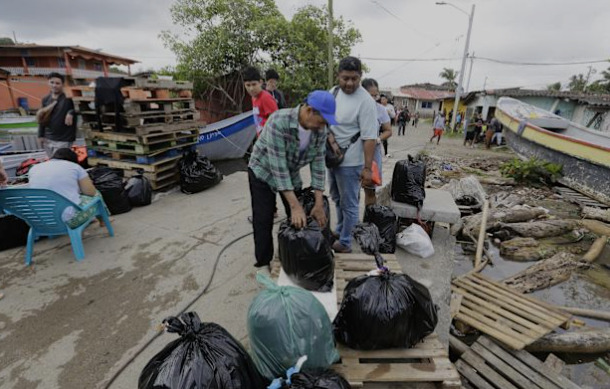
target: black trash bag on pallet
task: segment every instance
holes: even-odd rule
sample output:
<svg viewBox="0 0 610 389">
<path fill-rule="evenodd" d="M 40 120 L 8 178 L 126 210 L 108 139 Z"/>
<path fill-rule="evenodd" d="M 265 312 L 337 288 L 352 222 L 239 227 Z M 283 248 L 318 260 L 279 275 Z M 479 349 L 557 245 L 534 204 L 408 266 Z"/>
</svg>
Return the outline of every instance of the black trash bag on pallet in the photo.
<svg viewBox="0 0 610 389">
<path fill-rule="evenodd" d="M 361 223 L 353 227 L 352 234 L 361 248 L 362 251 L 366 254 L 375 256 L 375 261 L 380 269 L 383 265 L 383 259 L 380 254 L 379 248 L 380 248 L 381 237 L 377 226 L 371 223 Z"/>
<path fill-rule="evenodd" d="M 279 256 L 283 270 L 296 284 L 308 290 L 314 291 L 327 292 L 332 289 L 334 277 L 334 262 L 332 250 L 329 241 L 324 235 L 323 231 L 313 218 L 308 217 L 306 226 L 302 229 L 297 229 L 292 226 L 289 220 L 284 221 L 280 226 L 278 236 Z"/>
<path fill-rule="evenodd" d="M 114 215 L 128 212 L 133 209 L 123 183 L 123 174 L 122 170 L 99 166 L 91 169 L 88 173 L 93 182 L 94 185 L 101 194 L 106 205 L 111 214 Z"/>
<path fill-rule="evenodd" d="M 368 350 L 411 347 L 433 332 L 437 324 L 437 307 L 433 302 L 430 294 L 427 288 L 405 274 L 393 273 L 386 268 L 378 265 L 378 270 L 351 280 L 347 285 L 345 289 L 340 309 L 333 323 L 333 330 L 336 340 L 354 349 Z"/>
<path fill-rule="evenodd" d="M 380 236 L 379 251 L 381 253 L 394 253 L 396 249 L 396 236 L 398 232 L 397 218 L 396 215 L 392 209 L 388 207 L 380 205 L 370 205 L 366 207 L 363 221 L 376 225 L 379 231 Z"/>
<path fill-rule="evenodd" d="M 415 206 L 420 210 L 423 205 L 425 197 L 426 163 L 420 158 L 413 158 L 410 154 L 407 160 L 403 160 L 397 161 L 393 172 L 391 194 L 392 199 L 395 201 L 408 204 Z"/>
<path fill-rule="evenodd" d="M 8 215 L 0 214 L 0 251 L 22 246 L 25 246 L 27 242 L 27 238 L 30 228 L 28 224 L 23 220 L 13 215 Z"/>
<path fill-rule="evenodd" d="M 197 193 L 210 188 L 218 184 L 223 178 L 222 173 L 211 163 L 207 157 L 198 155 L 196 151 L 188 151 L 179 162 L 180 182 L 181 191 L 184 193 L 189 194 Z"/>
<path fill-rule="evenodd" d="M 230 389 L 234 388 L 251 389 L 261 389 L 266 387 L 266 383 L 257 370 L 251 358 L 243 346 L 222 327 L 214 323 L 202 323 L 195 312 L 189 312 L 176 317 L 167 317 L 163 322 L 168 332 L 180 334 L 180 338 L 170 343 L 151 359 L 140 374 L 138 389 L 210 389 Z"/>
<path fill-rule="evenodd" d="M 125 187 L 126 192 L 131 205 L 136 206 L 143 206 L 150 205 L 152 201 L 152 187 L 150 181 L 141 173 L 128 179 L 127 183 Z"/>
<path fill-rule="evenodd" d="M 298 199 L 306 215 L 309 215 L 315 204 L 315 194 L 314 189 L 310 187 L 301 190 L 296 193 Z M 331 242 L 330 215 L 330 206 L 329 201 L 327 196 L 323 196 L 323 206 L 324 210 L 327 220 L 327 222 L 323 230 L 324 235 L 329 242 Z"/>
<path fill-rule="evenodd" d="M 296 373 L 291 376 L 291 384 L 283 388 L 285 389 L 351 389 L 351 386 L 345 378 L 339 374 L 329 369 L 324 369 L 320 370 L 309 370 Z"/>
</svg>

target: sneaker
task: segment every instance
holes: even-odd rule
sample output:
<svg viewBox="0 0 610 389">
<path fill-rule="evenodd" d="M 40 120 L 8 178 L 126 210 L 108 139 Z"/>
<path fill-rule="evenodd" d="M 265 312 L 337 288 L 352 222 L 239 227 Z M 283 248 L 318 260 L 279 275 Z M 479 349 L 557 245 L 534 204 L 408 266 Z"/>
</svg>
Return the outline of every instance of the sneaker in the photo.
<svg viewBox="0 0 610 389">
<path fill-rule="evenodd" d="M 389 153 L 384 156 L 387 158 L 391 158 L 391 153 L 390 155 Z"/>
<path fill-rule="evenodd" d="M 332 249 L 337 253 L 350 253 L 352 252 L 351 248 L 345 246 L 340 243 L 340 241 L 335 241 L 332 246 Z"/>
</svg>

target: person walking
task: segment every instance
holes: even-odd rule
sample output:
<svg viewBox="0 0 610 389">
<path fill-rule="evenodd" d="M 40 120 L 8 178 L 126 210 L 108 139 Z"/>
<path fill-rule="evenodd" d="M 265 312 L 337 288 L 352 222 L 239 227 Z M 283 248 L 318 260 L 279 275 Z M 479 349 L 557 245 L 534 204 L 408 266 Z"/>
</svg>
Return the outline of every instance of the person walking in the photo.
<svg viewBox="0 0 610 389">
<path fill-rule="evenodd" d="M 439 144 L 444 130 L 445 124 L 445 118 L 439 111 L 439 113 L 435 119 L 433 126 L 433 135 L 430 139 L 430 143 L 432 142 L 435 137 L 437 137 L 437 145 Z"/>
<path fill-rule="evenodd" d="M 453 130 L 454 132 L 459 131 L 461 124 L 462 120 L 462 116 L 461 112 L 458 111 L 456 118 L 456 119 Z"/>
<path fill-rule="evenodd" d="M 266 91 L 270 93 L 275 100 L 277 104 L 279 109 L 287 108 L 287 104 L 283 93 L 281 90 L 277 89 L 279 80 L 279 75 L 275 69 L 268 69 L 265 74 L 266 82 Z"/>
<path fill-rule="evenodd" d="M 278 106 L 275 100 L 268 91 L 263 90 L 262 85 L 263 85 L 262 78 L 258 69 L 249 65 L 242 71 L 242 75 L 245 89 L 251 97 L 252 101 L 254 121 L 256 126 L 257 137 L 259 137 L 270 115 L 274 112 L 278 110 Z"/>
<path fill-rule="evenodd" d="M 416 111 L 413 118 L 413 125 L 416 129 L 417 127 L 417 126 L 419 119 L 419 115 L 418 111 Z"/>
<path fill-rule="evenodd" d="M 38 132 L 38 137 L 49 158 L 53 156 L 56 150 L 63 148 L 71 148 L 76 136 L 76 125 L 74 105 L 72 99 L 67 98 L 63 90 L 65 79 L 63 75 L 53 72 L 48 75 L 48 82 L 50 89 L 50 93 L 42 98 L 42 107 L 37 113 L 37 118 L 39 123 Z"/>
<path fill-rule="evenodd" d="M 328 170 L 330 191 L 331 196 L 336 206 L 337 224 L 333 235 L 337 239 L 332 246 L 335 251 L 341 253 L 351 253 L 352 233 L 353 227 L 358 223 L 359 213 L 359 195 L 361 186 L 365 188 L 365 204 L 375 204 L 375 191 L 372 180 L 372 165 L 378 133 L 377 111 L 375 102 L 368 92 L 360 85 L 362 73 L 362 65 L 360 59 L 353 57 L 345 57 L 339 62 L 338 75 L 339 86 L 333 88 L 331 92 L 336 93 L 336 119 L 339 124 L 330 127 L 335 139 L 341 148 L 347 148 L 343 161 L 339 166 Z M 359 134 L 357 141 L 352 139 Z"/>
<path fill-rule="evenodd" d="M 391 130 L 391 125 L 392 127 L 395 123 L 396 114 L 394 106 L 390 103 L 389 104 L 387 96 L 383 95 L 380 95 L 380 101 L 381 105 L 385 108 L 390 118 L 391 123 L 390 124 L 390 132 Z M 388 152 L 388 143 L 387 138 L 381 141 L 384 149 L 384 154 L 386 157 L 390 157 L 390 154 Z"/>
<path fill-rule="evenodd" d="M 378 167 L 380 179 L 382 179 L 382 155 L 381 146 L 382 142 L 387 141 L 388 138 L 392 136 L 391 122 L 388 114 L 384 106 L 379 103 L 376 103 L 377 109 L 377 117 L 379 128 L 379 135 L 376 142 L 375 155 L 374 159 Z M 362 80 L 362 85 L 367 91 L 376 101 L 379 96 L 378 85 L 376 80 L 370 78 Z"/>
<path fill-rule="evenodd" d="M 335 119 L 336 103 L 334 97 L 326 91 L 314 91 L 309 94 L 305 102 L 294 108 L 282 109 L 271 115 L 253 148 L 248 167 L 248 175 L 251 198 L 252 220 L 254 235 L 256 267 L 269 267 L 274 252 L 272 231 L 277 192 L 279 192 L 291 224 L 297 228 L 302 228 L 307 224 L 305 212 L 299 202 L 295 193 L 302 189 L 301 168 L 310 164 L 311 174 L 311 185 L 315 194 L 315 203 L 310 214 L 323 228 L 327 221 L 323 206 L 323 195 L 325 183 L 325 155 L 327 134 L 325 130 L 327 126 L 337 124 Z"/>
<path fill-rule="evenodd" d="M 398 135 L 405 135 L 405 132 L 406 126 L 409 120 L 409 112 L 407 108 L 405 107 L 406 108 L 402 109 L 398 115 Z"/>
</svg>

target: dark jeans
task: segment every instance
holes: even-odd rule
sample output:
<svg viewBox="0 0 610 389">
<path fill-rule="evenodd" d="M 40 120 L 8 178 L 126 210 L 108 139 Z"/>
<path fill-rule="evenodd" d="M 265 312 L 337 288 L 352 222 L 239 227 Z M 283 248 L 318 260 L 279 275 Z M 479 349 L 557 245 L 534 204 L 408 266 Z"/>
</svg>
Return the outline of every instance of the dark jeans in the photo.
<svg viewBox="0 0 610 389">
<path fill-rule="evenodd" d="M 274 252 L 273 237 L 274 214 L 276 209 L 276 194 L 268 184 L 258 179 L 250 169 L 248 169 L 248 177 L 251 196 L 252 216 L 252 220 L 254 235 L 256 266 L 264 266 L 269 264 L 273 257 Z M 284 198 L 280 195 L 288 216 L 290 218 L 290 208 Z"/>
<path fill-rule="evenodd" d="M 383 140 L 382 143 L 384 150 L 384 155 L 387 155 L 388 153 L 388 142 L 387 140 Z"/>
<path fill-rule="evenodd" d="M 399 122 L 398 127 L 398 135 L 400 136 L 402 131 L 402 135 L 406 135 L 405 134 L 406 123 L 404 122 Z"/>
</svg>

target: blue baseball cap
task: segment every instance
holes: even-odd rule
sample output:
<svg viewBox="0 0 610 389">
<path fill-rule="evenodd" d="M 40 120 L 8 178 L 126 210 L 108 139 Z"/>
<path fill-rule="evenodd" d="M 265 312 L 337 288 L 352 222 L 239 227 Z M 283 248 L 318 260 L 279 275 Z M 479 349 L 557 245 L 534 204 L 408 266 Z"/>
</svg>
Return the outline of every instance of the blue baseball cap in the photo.
<svg viewBox="0 0 610 389">
<path fill-rule="evenodd" d="M 335 118 L 336 104 L 335 100 L 332 94 L 326 91 L 321 90 L 317 90 L 310 93 L 306 99 L 306 103 L 321 114 L 329 126 L 330 125 L 336 125 L 338 124 Z"/>
</svg>

